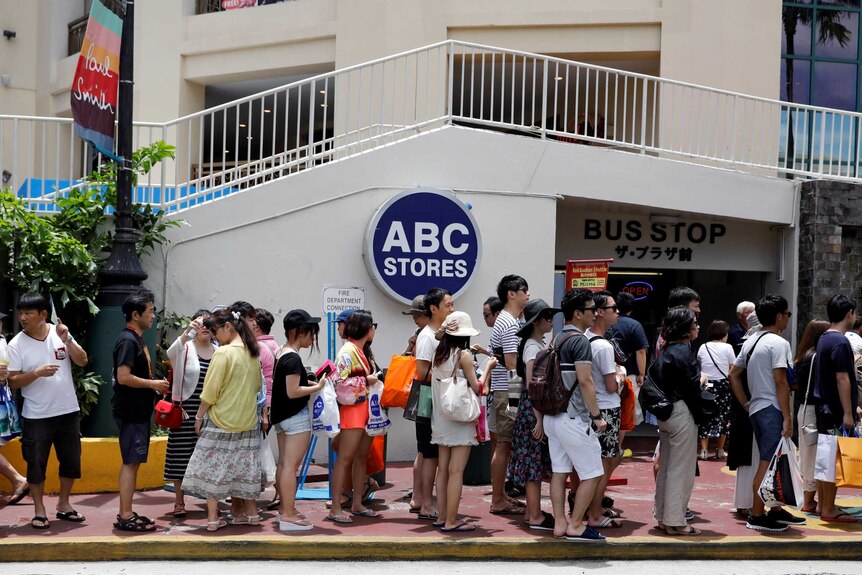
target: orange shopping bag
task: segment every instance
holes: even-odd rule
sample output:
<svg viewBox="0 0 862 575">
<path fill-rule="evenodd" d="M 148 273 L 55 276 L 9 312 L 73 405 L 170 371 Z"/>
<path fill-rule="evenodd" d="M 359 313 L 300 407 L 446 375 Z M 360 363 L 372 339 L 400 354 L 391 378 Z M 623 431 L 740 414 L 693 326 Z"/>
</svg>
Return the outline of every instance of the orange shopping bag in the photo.
<svg viewBox="0 0 862 575">
<path fill-rule="evenodd" d="M 836 463 L 836 486 L 841 487 L 845 487 L 862 488 L 862 438 L 850 437 L 837 437 L 838 451 Z"/>
<path fill-rule="evenodd" d="M 381 396 L 381 406 L 385 408 L 394 407 L 405 408 L 415 374 L 416 370 L 416 360 L 414 356 L 397 355 L 393 355 L 391 359 L 386 373 L 383 392 Z"/>
</svg>

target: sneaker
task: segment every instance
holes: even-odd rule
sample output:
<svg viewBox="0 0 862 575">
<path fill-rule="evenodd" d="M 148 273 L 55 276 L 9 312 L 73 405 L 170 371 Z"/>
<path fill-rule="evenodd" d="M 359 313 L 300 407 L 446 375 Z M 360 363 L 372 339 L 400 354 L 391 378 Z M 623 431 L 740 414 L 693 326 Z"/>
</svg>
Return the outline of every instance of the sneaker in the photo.
<svg viewBox="0 0 862 575">
<path fill-rule="evenodd" d="M 688 521 L 694 520 L 695 516 L 694 512 L 687 508 L 685 514 L 685 519 Z"/>
<path fill-rule="evenodd" d="M 706 461 L 708 458 L 708 451 L 706 450 L 702 450 L 699 455 L 698 458 L 700 460 Z"/>
<path fill-rule="evenodd" d="M 778 523 L 786 525 L 803 525 L 807 523 L 805 518 L 796 516 L 790 513 L 782 507 L 774 507 L 767 512 L 767 517 Z"/>
<path fill-rule="evenodd" d="M 753 516 L 749 516 L 747 520 L 746 527 L 750 529 L 767 532 L 782 532 L 788 530 L 788 525 L 776 521 L 766 514 L 758 517 Z"/>
<path fill-rule="evenodd" d="M 722 449 L 717 449 L 716 455 L 716 459 L 723 460 L 727 458 L 727 452 Z"/>
<path fill-rule="evenodd" d="M 600 533 L 593 527 L 589 526 L 586 526 L 582 534 L 576 536 L 568 535 L 564 536 L 567 541 L 587 542 L 602 542 L 606 541 L 606 537 Z"/>
</svg>

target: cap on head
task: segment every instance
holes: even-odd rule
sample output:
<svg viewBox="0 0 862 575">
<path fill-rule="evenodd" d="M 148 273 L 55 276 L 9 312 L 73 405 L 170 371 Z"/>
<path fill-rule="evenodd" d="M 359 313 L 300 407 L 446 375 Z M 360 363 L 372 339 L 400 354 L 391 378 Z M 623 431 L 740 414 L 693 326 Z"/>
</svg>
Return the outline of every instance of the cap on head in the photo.
<svg viewBox="0 0 862 575">
<path fill-rule="evenodd" d="M 425 296 L 423 295 L 417 295 L 413 300 L 409 309 L 400 312 L 404 315 L 421 314 L 425 314 L 425 308 L 424 304 Z"/>
<path fill-rule="evenodd" d="M 297 310 L 292 310 L 287 313 L 283 320 L 283 324 L 285 331 L 299 327 L 303 325 L 318 323 L 321 321 L 321 317 L 313 317 L 306 311 L 302 309 L 295 309 Z"/>
</svg>

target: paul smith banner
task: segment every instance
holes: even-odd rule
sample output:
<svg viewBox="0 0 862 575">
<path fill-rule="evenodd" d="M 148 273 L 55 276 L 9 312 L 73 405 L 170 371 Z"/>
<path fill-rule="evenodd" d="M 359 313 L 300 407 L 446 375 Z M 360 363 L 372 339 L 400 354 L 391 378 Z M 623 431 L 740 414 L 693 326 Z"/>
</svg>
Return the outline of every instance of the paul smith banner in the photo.
<svg viewBox="0 0 862 575">
<path fill-rule="evenodd" d="M 77 134 L 102 153 L 116 159 L 114 152 L 114 132 L 119 80 L 119 58 L 122 33 L 122 19 L 107 8 L 98 0 L 93 0 L 81 51 L 71 89 L 71 108 Z"/>
<path fill-rule="evenodd" d="M 588 258 L 614 258 L 614 268 L 627 268 L 703 269 L 749 271 L 772 271 L 777 264 L 777 234 L 766 224 L 733 220 L 715 220 L 684 217 L 650 217 L 646 215 L 596 212 L 575 212 L 565 220 L 568 225 L 564 228 L 558 228 L 558 253 L 568 257 Z"/>
</svg>

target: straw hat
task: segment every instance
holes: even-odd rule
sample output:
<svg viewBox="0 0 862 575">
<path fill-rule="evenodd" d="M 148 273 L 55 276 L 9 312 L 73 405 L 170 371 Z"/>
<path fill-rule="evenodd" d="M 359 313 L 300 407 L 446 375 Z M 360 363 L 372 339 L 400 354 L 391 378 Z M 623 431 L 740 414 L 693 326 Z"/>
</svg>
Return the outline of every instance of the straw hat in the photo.
<svg viewBox="0 0 862 575">
<path fill-rule="evenodd" d="M 480 335 L 481 332 L 473 328 L 473 323 L 468 313 L 460 311 L 454 311 L 447 316 L 446 320 L 449 321 L 453 320 L 457 321 L 457 328 L 453 330 L 447 330 L 445 334 L 456 337 L 474 337 Z"/>
</svg>

